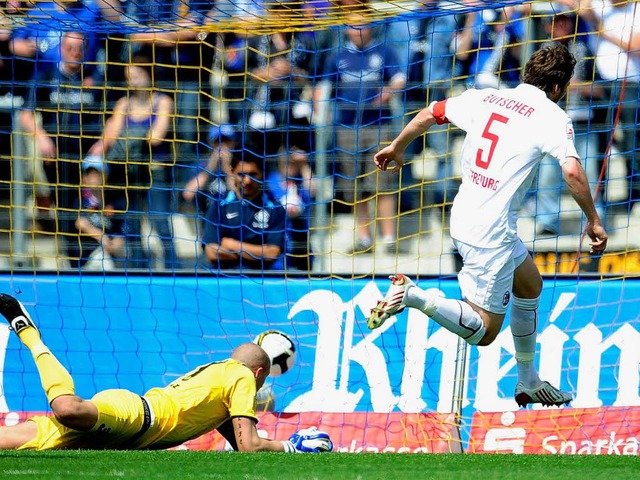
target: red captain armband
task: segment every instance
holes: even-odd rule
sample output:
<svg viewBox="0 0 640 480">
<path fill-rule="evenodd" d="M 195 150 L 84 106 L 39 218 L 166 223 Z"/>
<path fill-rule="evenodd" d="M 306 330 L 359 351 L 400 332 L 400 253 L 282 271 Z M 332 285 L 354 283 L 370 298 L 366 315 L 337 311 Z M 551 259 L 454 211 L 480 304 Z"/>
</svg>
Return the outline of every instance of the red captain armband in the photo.
<svg viewBox="0 0 640 480">
<path fill-rule="evenodd" d="M 445 108 L 447 99 L 440 101 L 435 101 L 430 104 L 430 110 L 435 119 L 437 124 L 442 125 L 450 122 L 446 117 Z"/>
</svg>

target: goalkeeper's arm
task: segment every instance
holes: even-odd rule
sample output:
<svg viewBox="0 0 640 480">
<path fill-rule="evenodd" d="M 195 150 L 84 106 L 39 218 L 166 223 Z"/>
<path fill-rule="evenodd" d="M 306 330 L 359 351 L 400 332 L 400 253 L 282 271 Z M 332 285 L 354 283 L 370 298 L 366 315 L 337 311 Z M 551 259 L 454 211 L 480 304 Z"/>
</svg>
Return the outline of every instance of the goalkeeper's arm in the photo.
<svg viewBox="0 0 640 480">
<path fill-rule="evenodd" d="M 319 431 L 315 429 L 307 431 L 303 430 L 291 436 L 289 440 L 285 441 L 279 441 L 262 438 L 258 435 L 255 420 L 248 417 L 233 417 L 218 428 L 218 432 L 225 437 L 232 447 L 237 451 L 246 452 L 269 451 L 282 451 L 291 453 L 298 452 L 306 452 L 315 453 L 325 451 L 330 451 L 334 448 L 327 434 Z"/>
<path fill-rule="evenodd" d="M 258 434 L 256 426 L 255 419 L 247 417 L 233 417 L 218 428 L 218 432 L 223 436 L 236 451 L 245 452 L 270 451 L 287 451 L 283 442 L 262 438 Z"/>
</svg>

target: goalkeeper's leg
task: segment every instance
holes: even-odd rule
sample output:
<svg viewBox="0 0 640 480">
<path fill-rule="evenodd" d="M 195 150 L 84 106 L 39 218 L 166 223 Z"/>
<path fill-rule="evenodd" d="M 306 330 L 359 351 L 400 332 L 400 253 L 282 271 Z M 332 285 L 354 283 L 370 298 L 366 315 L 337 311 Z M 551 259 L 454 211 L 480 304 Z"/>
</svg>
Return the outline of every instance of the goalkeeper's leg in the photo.
<svg viewBox="0 0 640 480">
<path fill-rule="evenodd" d="M 65 368 L 42 341 L 40 332 L 22 303 L 10 295 L 0 293 L 0 312 L 10 324 L 11 328 L 18 336 L 22 342 L 32 353 L 41 381 L 43 388 L 56 418 L 61 424 L 70 428 L 83 431 L 93 429 L 98 419 L 98 412 L 96 406 L 76 396 L 73 379 Z"/>
<path fill-rule="evenodd" d="M 0 450 L 10 450 L 17 449 L 36 438 L 37 434 L 37 426 L 34 422 L 26 421 L 13 426 L 4 426 L 0 427 Z"/>
</svg>

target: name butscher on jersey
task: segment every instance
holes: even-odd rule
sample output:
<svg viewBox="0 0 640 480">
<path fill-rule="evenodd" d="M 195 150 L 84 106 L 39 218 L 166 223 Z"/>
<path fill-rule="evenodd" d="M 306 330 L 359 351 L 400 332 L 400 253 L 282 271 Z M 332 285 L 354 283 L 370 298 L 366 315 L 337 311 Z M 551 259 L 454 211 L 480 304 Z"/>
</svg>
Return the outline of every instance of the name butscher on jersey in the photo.
<svg viewBox="0 0 640 480">
<path fill-rule="evenodd" d="M 515 88 L 500 90 L 492 89 L 468 90 L 459 96 L 431 104 L 431 111 L 439 124 L 450 122 L 467 133 L 461 153 L 462 183 L 453 203 L 450 224 L 452 238 L 476 247 L 495 247 L 509 243 L 517 239 L 517 220 L 522 201 L 535 176 L 539 162 L 547 154 L 556 159 L 562 166 L 568 157 L 579 158 L 574 145 L 574 132 L 572 122 L 565 112 L 546 96 L 542 90 L 527 84 L 522 84 Z"/>
</svg>

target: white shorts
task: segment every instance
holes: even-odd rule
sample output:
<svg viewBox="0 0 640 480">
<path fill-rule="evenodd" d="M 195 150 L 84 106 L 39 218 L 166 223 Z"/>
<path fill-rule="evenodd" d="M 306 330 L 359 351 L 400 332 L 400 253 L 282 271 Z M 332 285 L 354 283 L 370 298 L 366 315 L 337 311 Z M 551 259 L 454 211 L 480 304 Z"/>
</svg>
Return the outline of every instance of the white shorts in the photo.
<svg viewBox="0 0 640 480">
<path fill-rule="evenodd" d="M 516 269 L 526 258 L 529 253 L 521 240 L 517 238 L 515 242 L 494 248 L 485 248 L 473 246 L 454 240 L 455 245 L 463 259 L 463 266 L 458 275 L 459 283 L 463 297 L 467 300 L 489 312 L 496 314 L 502 314 L 506 313 L 511 297 L 514 273 Z"/>
</svg>

